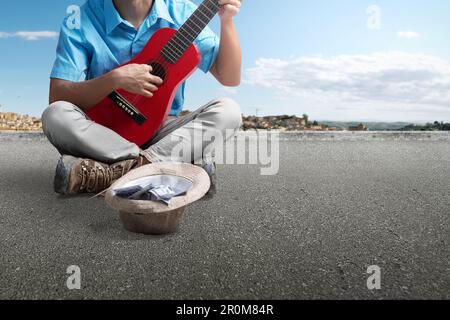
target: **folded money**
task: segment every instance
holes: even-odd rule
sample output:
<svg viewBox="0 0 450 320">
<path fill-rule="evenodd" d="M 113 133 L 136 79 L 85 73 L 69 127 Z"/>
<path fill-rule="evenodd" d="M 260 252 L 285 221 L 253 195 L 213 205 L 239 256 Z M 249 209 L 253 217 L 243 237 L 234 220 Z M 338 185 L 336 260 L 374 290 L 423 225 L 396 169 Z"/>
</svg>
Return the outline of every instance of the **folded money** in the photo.
<svg viewBox="0 0 450 320">
<path fill-rule="evenodd" d="M 173 198 L 186 195 L 193 185 L 192 182 L 185 178 L 174 176 L 153 176 L 145 179 L 141 179 L 131 182 L 125 186 L 114 190 L 114 194 L 118 197 L 131 200 L 148 201 L 159 201 L 164 203 L 169 206 Z"/>
</svg>

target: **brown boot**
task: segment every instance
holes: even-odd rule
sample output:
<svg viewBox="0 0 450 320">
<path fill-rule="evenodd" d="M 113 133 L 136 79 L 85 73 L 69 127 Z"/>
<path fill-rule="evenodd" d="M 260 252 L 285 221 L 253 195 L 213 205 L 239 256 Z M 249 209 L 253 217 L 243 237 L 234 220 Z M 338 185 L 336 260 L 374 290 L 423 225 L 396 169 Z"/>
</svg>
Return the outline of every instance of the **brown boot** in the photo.
<svg viewBox="0 0 450 320">
<path fill-rule="evenodd" d="M 106 164 L 88 159 L 81 159 L 70 156 L 63 156 L 59 161 L 56 170 L 54 185 L 55 192 L 65 195 L 73 195 L 85 193 L 98 193 L 107 189 L 117 180 L 132 170 L 150 163 L 145 157 L 140 156 L 136 159 L 122 161 L 111 165 Z"/>
</svg>

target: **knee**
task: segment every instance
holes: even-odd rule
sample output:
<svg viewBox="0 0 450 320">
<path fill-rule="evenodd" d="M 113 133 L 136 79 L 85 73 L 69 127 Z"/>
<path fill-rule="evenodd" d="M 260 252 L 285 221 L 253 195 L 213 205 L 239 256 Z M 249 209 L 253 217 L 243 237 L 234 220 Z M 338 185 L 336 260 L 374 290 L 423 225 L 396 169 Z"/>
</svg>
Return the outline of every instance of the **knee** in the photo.
<svg viewBox="0 0 450 320">
<path fill-rule="evenodd" d="M 43 125 L 43 129 L 46 134 L 50 133 L 54 128 L 64 127 L 64 122 L 65 124 L 66 120 L 68 114 L 75 109 L 75 106 L 68 102 L 60 101 L 52 104 L 44 110 L 41 119 Z"/>
<path fill-rule="evenodd" d="M 241 109 L 238 103 L 234 100 L 230 98 L 221 98 L 217 100 L 217 111 L 220 118 L 218 125 L 224 129 L 231 129 L 236 131 L 239 130 L 242 125 L 242 114 Z"/>
</svg>

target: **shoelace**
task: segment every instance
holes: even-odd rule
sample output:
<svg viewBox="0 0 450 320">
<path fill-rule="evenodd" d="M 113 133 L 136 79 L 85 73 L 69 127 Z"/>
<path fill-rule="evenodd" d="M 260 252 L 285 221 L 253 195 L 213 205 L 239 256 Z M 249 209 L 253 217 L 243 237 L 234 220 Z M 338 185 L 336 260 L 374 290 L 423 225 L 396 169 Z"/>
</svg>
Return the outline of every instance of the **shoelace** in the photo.
<svg viewBox="0 0 450 320">
<path fill-rule="evenodd" d="M 100 191 L 98 190 L 103 190 L 112 183 L 114 174 L 112 170 L 99 165 L 94 164 L 93 166 L 86 165 L 82 164 L 82 180 L 80 186 L 80 191 L 86 191 L 92 193 Z"/>
<path fill-rule="evenodd" d="M 92 198 L 97 197 L 105 193 L 108 189 L 115 181 L 123 176 L 135 168 L 144 165 L 145 159 L 141 157 L 137 159 L 125 161 L 106 167 L 96 164 L 91 165 L 87 164 L 88 165 L 82 164 L 82 180 L 80 188 L 80 191 L 86 191 L 90 193 L 101 192 Z"/>
</svg>

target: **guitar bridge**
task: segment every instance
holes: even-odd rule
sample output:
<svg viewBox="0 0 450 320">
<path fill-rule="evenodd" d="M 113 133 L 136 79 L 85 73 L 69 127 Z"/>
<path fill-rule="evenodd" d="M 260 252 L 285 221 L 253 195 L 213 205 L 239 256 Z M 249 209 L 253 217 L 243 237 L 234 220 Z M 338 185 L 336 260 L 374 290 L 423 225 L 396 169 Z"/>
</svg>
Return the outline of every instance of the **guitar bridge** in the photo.
<svg viewBox="0 0 450 320">
<path fill-rule="evenodd" d="M 117 92 L 115 91 L 108 96 L 123 112 L 124 112 L 139 125 L 143 125 L 148 119 L 137 109 L 121 95 Z"/>
</svg>

